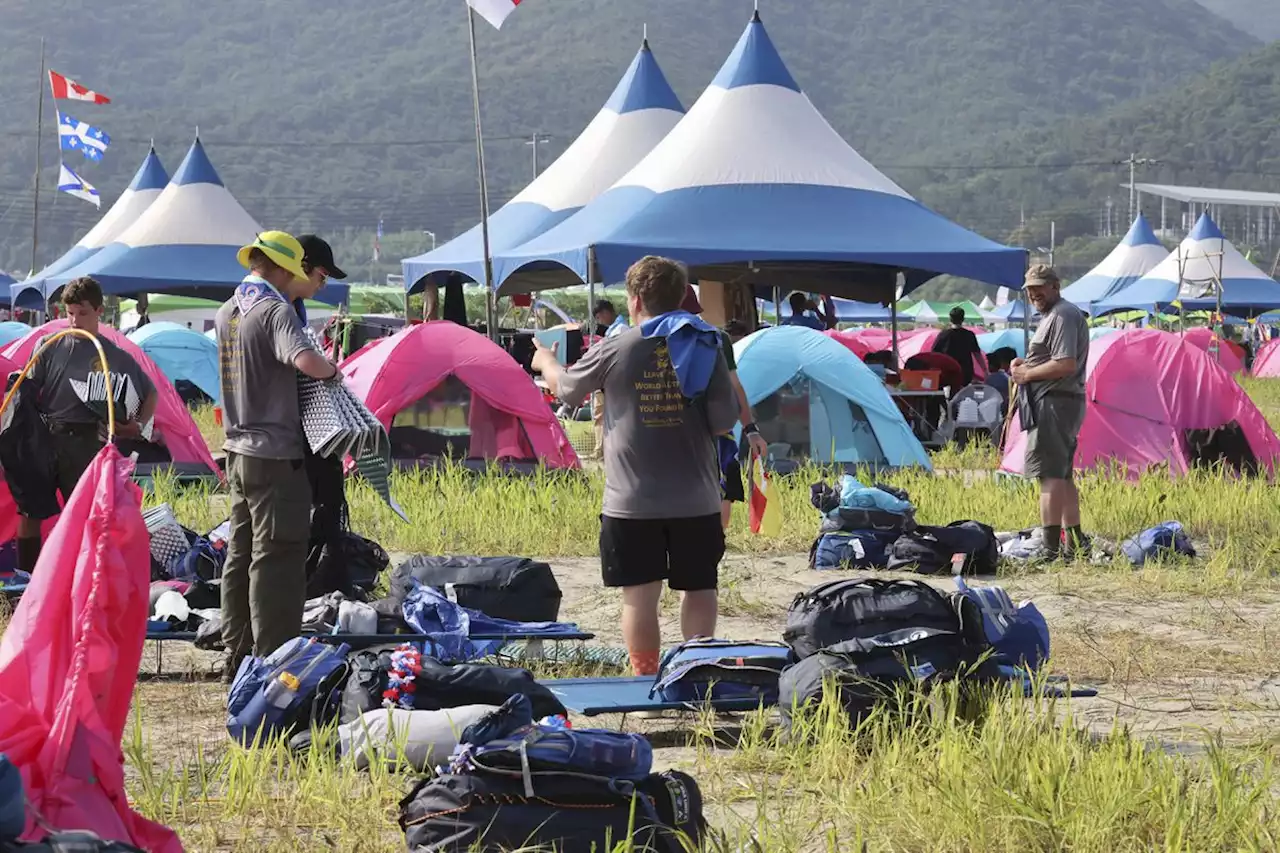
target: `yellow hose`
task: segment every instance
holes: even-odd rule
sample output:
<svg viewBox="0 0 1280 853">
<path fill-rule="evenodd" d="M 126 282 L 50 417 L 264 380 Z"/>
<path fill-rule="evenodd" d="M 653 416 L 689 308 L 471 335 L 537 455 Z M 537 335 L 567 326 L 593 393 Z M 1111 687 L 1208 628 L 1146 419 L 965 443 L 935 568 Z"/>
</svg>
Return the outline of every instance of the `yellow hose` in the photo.
<svg viewBox="0 0 1280 853">
<path fill-rule="evenodd" d="M 53 344 L 62 338 L 68 336 L 81 337 L 91 342 L 97 351 L 103 371 L 106 388 L 106 400 L 108 419 L 107 443 L 114 441 L 116 424 L 114 395 L 109 367 L 104 350 L 95 336 L 86 331 L 73 328 L 67 328 L 48 337 L 44 342 L 33 354 L 21 372 L 18 379 L 5 395 L 0 405 L 0 417 L 7 410 L 16 392 L 44 352 Z"/>
</svg>

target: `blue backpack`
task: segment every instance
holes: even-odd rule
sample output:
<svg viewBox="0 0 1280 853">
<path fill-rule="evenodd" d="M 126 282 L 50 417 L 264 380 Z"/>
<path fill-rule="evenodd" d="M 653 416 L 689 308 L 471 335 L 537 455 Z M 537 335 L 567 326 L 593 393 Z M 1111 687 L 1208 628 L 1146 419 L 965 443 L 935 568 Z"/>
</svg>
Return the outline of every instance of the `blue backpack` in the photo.
<svg viewBox="0 0 1280 853">
<path fill-rule="evenodd" d="M 289 736 L 315 723 L 323 723 L 336 706 L 337 693 L 347 673 L 347 644 L 332 645 L 301 637 L 290 641 L 265 658 L 248 657 L 243 661 L 231 688 L 228 700 L 227 730 L 232 739 L 246 746 L 278 736 Z"/>
<path fill-rule="evenodd" d="M 594 729 L 576 730 L 532 722 L 532 706 L 527 696 L 516 694 L 496 711 L 463 731 L 460 745 L 451 756 L 450 772 L 457 774 L 482 773 L 524 777 L 527 795 L 532 796 L 532 775 L 536 773 L 567 773 L 615 780 L 642 781 L 652 772 L 652 746 L 642 735 Z"/>
<path fill-rule="evenodd" d="M 884 569 L 888 562 L 888 549 L 899 536 L 897 531 L 887 533 L 869 530 L 822 533 L 813 543 L 810 553 L 810 568 L 817 570 Z"/>
<path fill-rule="evenodd" d="M 1192 557 L 1196 557 L 1196 552 L 1181 524 L 1176 521 L 1170 521 L 1147 529 L 1122 543 L 1120 549 L 1136 568 L 1144 565 L 1148 560 L 1172 553 Z"/>
<path fill-rule="evenodd" d="M 657 696 L 666 702 L 698 702 L 708 700 L 759 699 L 762 704 L 771 705 L 777 702 L 779 675 L 790 661 L 790 646 L 776 642 L 739 642 L 698 637 L 672 649 L 663 656 L 650 696 Z"/>
<path fill-rule="evenodd" d="M 956 577 L 955 606 L 961 620 L 962 632 L 976 640 L 983 640 L 992 647 L 995 663 L 1024 668 L 1031 672 L 1037 671 L 1050 656 L 1050 635 L 1046 619 L 1031 601 L 1016 606 L 1005 590 L 997 586 L 971 587 L 960 577 Z"/>
</svg>

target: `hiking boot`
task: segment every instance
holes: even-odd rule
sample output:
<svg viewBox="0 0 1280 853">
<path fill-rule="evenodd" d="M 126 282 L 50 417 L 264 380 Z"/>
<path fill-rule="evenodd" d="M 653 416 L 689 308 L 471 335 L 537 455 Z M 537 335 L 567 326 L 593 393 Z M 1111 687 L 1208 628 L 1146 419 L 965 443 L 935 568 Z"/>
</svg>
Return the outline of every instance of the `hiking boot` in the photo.
<svg viewBox="0 0 1280 853">
<path fill-rule="evenodd" d="M 223 664 L 221 679 L 221 683 L 225 686 L 229 687 L 233 684 L 242 662 L 247 655 L 235 656 L 228 655 Z"/>
<path fill-rule="evenodd" d="M 1067 562 L 1073 562 L 1078 559 L 1089 559 L 1093 550 L 1092 539 L 1083 533 L 1076 535 L 1066 532 L 1064 536 L 1064 542 L 1062 548 L 1062 557 Z"/>
</svg>

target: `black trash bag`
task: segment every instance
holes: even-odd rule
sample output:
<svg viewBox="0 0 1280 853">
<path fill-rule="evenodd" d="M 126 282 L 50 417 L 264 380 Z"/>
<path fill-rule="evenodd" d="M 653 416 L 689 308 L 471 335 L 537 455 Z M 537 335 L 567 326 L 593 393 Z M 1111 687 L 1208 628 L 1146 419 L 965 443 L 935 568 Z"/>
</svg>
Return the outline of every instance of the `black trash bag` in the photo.
<svg viewBox="0 0 1280 853">
<path fill-rule="evenodd" d="M 307 599 L 318 598 L 333 592 L 341 592 L 348 600 L 364 602 L 369 600 L 370 592 L 377 586 L 378 577 L 390 563 L 390 558 L 380 544 L 346 530 L 339 532 L 321 545 L 312 548 L 307 561 Z"/>
</svg>

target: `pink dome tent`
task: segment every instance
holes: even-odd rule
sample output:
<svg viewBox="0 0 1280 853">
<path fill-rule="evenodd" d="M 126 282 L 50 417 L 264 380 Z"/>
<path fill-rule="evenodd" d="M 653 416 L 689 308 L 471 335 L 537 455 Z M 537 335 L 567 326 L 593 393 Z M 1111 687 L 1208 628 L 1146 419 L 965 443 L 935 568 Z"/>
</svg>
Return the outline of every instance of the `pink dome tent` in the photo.
<svg viewBox="0 0 1280 853">
<path fill-rule="evenodd" d="M 1132 330 L 1109 335 L 1092 343 L 1087 368 L 1087 410 L 1076 458 L 1076 469 L 1090 469 L 1116 463 L 1126 466 L 1131 478 L 1152 467 L 1167 463 L 1174 474 L 1185 474 L 1195 465 L 1222 461 L 1239 470 L 1256 470 L 1273 473 L 1280 454 L 1280 440 L 1234 378 L 1193 344 L 1176 335 L 1156 330 Z M 1015 416 L 1001 470 L 1022 474 L 1026 437 Z"/>
<path fill-rule="evenodd" d="M 1219 340 L 1218 363 L 1231 374 L 1242 374 L 1245 370 L 1243 353 L 1235 342 Z M 1182 332 L 1182 337 L 1190 344 L 1203 351 L 1207 354 L 1214 334 L 1212 329 L 1205 327 L 1196 327 Z"/>
<path fill-rule="evenodd" d="M 451 457 L 479 461 L 540 462 L 553 469 L 581 467 L 563 428 L 529 376 L 507 352 L 478 333 L 446 320 L 409 326 L 358 351 L 341 364 L 348 385 L 389 431 L 393 457 L 402 460 Z"/>
<path fill-rule="evenodd" d="M 1256 378 L 1280 378 L 1280 338 L 1275 338 L 1262 345 L 1257 352 L 1252 367 L 1252 375 Z"/>
</svg>

